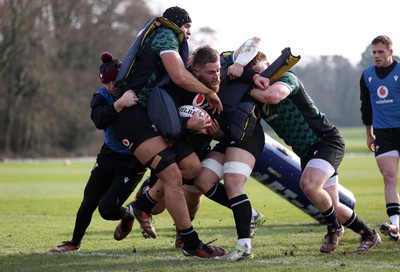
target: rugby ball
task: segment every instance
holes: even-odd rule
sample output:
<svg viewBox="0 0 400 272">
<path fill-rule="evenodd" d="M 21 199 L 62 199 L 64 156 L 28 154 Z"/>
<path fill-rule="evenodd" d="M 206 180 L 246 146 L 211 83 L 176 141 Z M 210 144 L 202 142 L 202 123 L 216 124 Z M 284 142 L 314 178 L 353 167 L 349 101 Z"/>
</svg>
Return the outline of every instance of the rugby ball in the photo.
<svg viewBox="0 0 400 272">
<path fill-rule="evenodd" d="M 200 117 L 203 117 L 208 115 L 208 114 L 205 110 L 200 107 L 191 105 L 184 105 L 180 107 L 179 106 L 178 111 L 180 116 L 183 117 L 189 117 L 189 118 L 193 116 L 197 111 L 201 111 Z"/>
</svg>

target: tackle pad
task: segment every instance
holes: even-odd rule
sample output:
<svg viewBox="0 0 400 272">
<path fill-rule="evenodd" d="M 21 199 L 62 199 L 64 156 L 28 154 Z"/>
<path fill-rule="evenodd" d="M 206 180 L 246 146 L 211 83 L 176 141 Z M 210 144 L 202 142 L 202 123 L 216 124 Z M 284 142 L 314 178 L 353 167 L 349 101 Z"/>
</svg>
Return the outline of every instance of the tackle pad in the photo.
<svg viewBox="0 0 400 272">
<path fill-rule="evenodd" d="M 160 132 L 164 137 L 171 138 L 177 137 L 182 131 L 182 127 L 179 116 L 177 108 L 172 98 L 165 90 L 158 86 L 155 86 L 150 93 L 147 111 L 147 113 L 150 119 L 155 125 Z"/>
<path fill-rule="evenodd" d="M 252 134 L 256 124 L 258 120 L 255 114 L 254 115 L 255 105 L 251 102 L 244 102 L 239 104 L 237 108 L 232 112 L 231 123 L 230 129 L 232 137 L 237 141 L 241 142 L 249 138 Z"/>
<path fill-rule="evenodd" d="M 292 55 L 290 47 L 286 47 L 281 51 L 281 55 L 265 70 L 260 74 L 261 76 L 269 78 L 271 84 L 281 77 L 284 73 L 288 71 L 299 61 L 301 57 Z"/>
</svg>

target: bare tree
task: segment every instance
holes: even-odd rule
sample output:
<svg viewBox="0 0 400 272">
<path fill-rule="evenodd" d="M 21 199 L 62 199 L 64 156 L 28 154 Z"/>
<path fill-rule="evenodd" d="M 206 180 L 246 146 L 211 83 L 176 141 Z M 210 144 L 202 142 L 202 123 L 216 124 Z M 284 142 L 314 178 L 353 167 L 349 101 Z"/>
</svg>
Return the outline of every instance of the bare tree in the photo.
<svg viewBox="0 0 400 272">
<path fill-rule="evenodd" d="M 84 149 L 95 130 L 89 115 L 90 109 L 89 105 L 92 94 L 99 88 L 100 84 L 97 78 L 98 67 L 100 63 L 100 56 L 103 51 L 109 51 L 121 59 L 145 21 L 153 16 L 143 1 L 93 0 L 38 0 L 34 1 L 24 0 L 0 0 L 0 79 L 2 83 L 0 87 L 0 154 L 24 156 L 54 155 Z"/>
</svg>

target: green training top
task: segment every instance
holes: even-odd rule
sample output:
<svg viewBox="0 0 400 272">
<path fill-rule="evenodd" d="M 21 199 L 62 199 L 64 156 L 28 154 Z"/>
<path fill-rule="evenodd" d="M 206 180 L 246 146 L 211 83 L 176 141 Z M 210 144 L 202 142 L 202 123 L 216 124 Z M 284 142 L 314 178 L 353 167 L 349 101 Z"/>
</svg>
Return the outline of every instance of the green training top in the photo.
<svg viewBox="0 0 400 272">
<path fill-rule="evenodd" d="M 303 157 L 307 155 L 312 145 L 320 141 L 324 136 L 329 134 L 333 131 L 337 130 L 331 121 L 316 107 L 314 102 L 305 90 L 302 83 L 293 72 L 289 71 L 276 81 L 287 85 L 291 90 L 289 96 L 275 105 L 262 105 L 262 117 L 276 133 L 287 145 L 291 146 L 293 150 L 299 157 Z"/>
</svg>

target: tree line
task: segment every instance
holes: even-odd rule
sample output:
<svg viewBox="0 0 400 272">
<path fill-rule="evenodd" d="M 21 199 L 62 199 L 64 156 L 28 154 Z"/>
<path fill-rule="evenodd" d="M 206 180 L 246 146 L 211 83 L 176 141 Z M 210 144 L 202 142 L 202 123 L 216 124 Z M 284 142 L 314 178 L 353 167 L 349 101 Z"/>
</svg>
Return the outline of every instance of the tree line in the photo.
<svg viewBox="0 0 400 272">
<path fill-rule="evenodd" d="M 124 56 L 128 47 L 145 21 L 154 16 L 142 0 L 129 1 L 111 0 L 68 0 L 0 0 L 0 77 L 2 84 L 0 84 L 0 156 L 36 157 L 41 156 L 55 156 L 71 153 L 81 156 L 89 152 L 87 146 L 98 134 L 90 119 L 90 105 L 91 95 L 101 86 L 97 76 L 101 52 L 110 51 L 116 56 Z"/>
<path fill-rule="evenodd" d="M 90 102 L 92 94 L 101 86 L 97 76 L 101 52 L 108 51 L 122 59 L 133 39 L 146 21 L 155 16 L 143 0 L 128 1 L 114 0 L 0 0 L 0 157 L 55 157 L 68 155 L 81 156 L 94 156 L 100 147 L 103 134 L 95 128 L 90 119 Z M 358 82 L 363 68 L 374 63 L 367 48 L 360 63 L 354 68 L 348 60 L 340 56 L 323 56 L 306 65 L 298 64 L 292 69 L 300 78 L 316 103 L 338 126 L 360 126 Z M 209 27 L 201 28 L 198 40 L 190 38 L 192 49 L 212 38 L 216 31 Z"/>
</svg>

